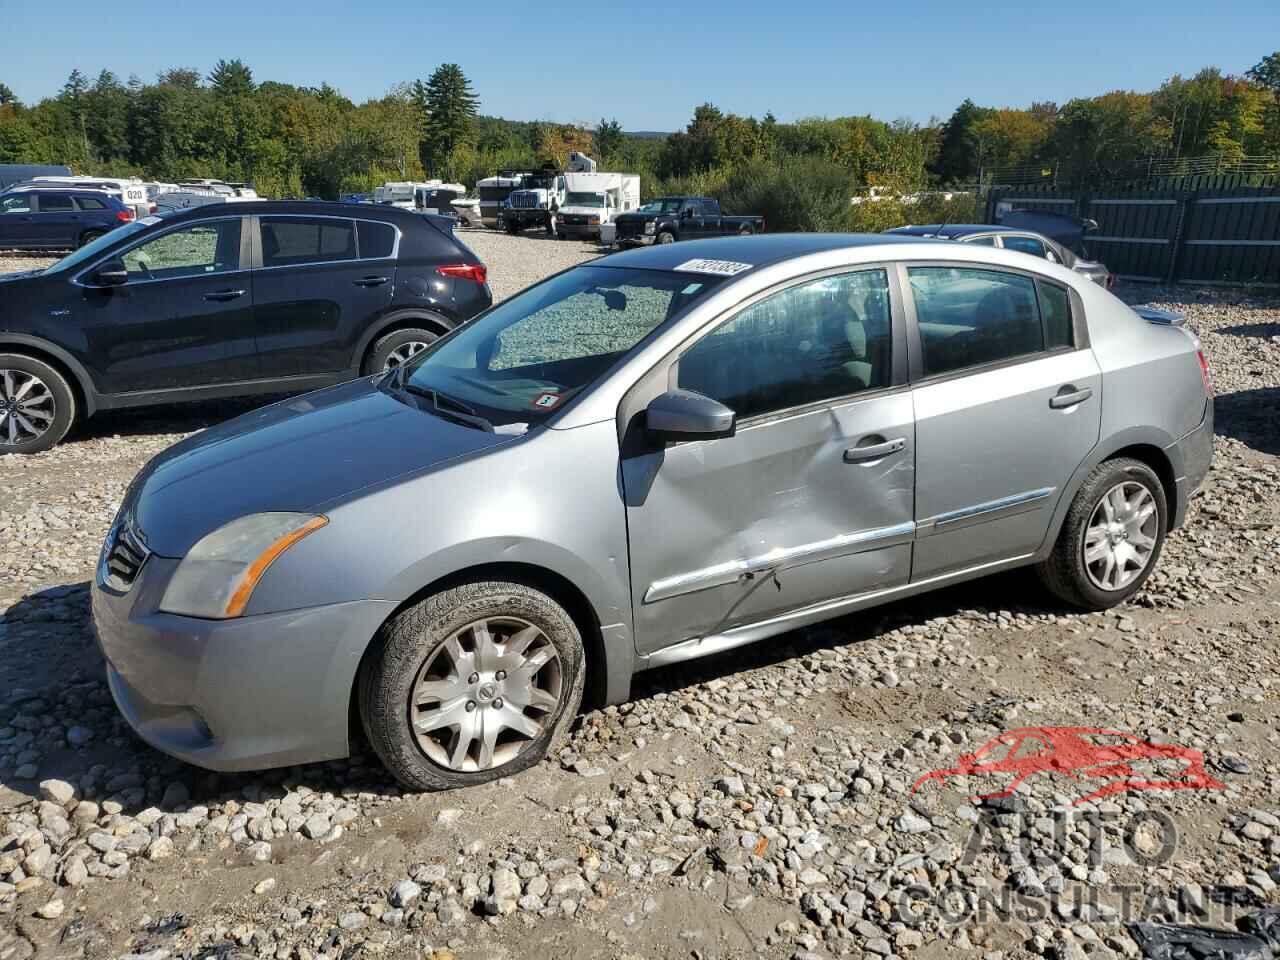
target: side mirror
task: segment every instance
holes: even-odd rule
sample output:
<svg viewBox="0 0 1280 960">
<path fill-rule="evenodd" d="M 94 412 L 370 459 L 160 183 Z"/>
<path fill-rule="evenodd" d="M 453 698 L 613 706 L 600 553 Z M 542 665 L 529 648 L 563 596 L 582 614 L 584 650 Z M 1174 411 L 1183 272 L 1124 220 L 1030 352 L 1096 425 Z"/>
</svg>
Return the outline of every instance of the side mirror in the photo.
<svg viewBox="0 0 1280 960">
<path fill-rule="evenodd" d="M 1086 232 L 1096 231 L 1099 227 L 1098 222 L 1094 219 L 1086 218 L 1081 220 L 1081 227 Z"/>
<path fill-rule="evenodd" d="M 736 413 L 725 405 L 700 393 L 679 389 L 669 391 L 654 398 L 646 408 L 646 428 L 655 439 L 673 442 L 731 437 L 736 432 Z"/>
<path fill-rule="evenodd" d="M 124 261 L 114 258 L 103 263 L 93 275 L 92 279 L 95 284 L 101 286 L 114 286 L 125 285 L 128 281 L 129 277 Z"/>
</svg>

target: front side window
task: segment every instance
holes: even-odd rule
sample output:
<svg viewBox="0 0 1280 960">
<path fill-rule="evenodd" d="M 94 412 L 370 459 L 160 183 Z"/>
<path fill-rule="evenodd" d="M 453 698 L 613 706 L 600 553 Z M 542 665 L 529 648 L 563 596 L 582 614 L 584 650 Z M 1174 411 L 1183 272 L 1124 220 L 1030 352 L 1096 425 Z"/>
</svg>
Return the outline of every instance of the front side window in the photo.
<svg viewBox="0 0 1280 960">
<path fill-rule="evenodd" d="M 924 376 L 931 376 L 1041 352 L 1045 347 L 1034 284 L 1030 278 L 1016 274 L 973 268 L 935 267 L 911 267 L 908 271 L 921 339 Z"/>
<path fill-rule="evenodd" d="M 0 213 L 7 214 L 22 214 L 31 212 L 31 194 L 21 193 L 4 197 L 0 204 Z"/>
<path fill-rule="evenodd" d="M 713 200 L 702 200 L 700 203 L 702 216 L 714 217 L 719 215 L 719 207 L 717 202 Z"/>
<path fill-rule="evenodd" d="M 723 282 L 721 278 L 673 272 L 583 266 L 552 278 L 506 300 L 406 366 L 405 390 L 431 397 L 436 406 L 465 411 L 496 425 L 528 425 L 541 422 L 560 410 L 649 335 Z"/>
<path fill-rule="evenodd" d="M 1004 236 L 1002 240 L 1003 248 L 1024 253 L 1041 258 L 1046 258 L 1046 251 L 1043 242 L 1036 238 L 1025 236 Z"/>
<path fill-rule="evenodd" d="M 64 194 L 38 194 L 38 208 L 41 213 L 53 213 L 70 212 L 74 210 L 74 201 L 72 196 Z"/>
<path fill-rule="evenodd" d="M 342 219 L 295 217 L 262 217 L 261 224 L 262 258 L 264 267 L 288 266 L 356 259 L 355 227 L 353 221 Z"/>
<path fill-rule="evenodd" d="M 122 259 L 131 280 L 169 279 L 216 274 L 239 269 L 241 221 L 237 218 L 202 223 L 166 233 L 140 244 L 123 254 Z"/>
<path fill-rule="evenodd" d="M 739 418 L 748 418 L 890 385 L 892 326 L 886 271 L 875 269 L 813 280 L 780 292 L 750 306 L 697 342 L 678 360 L 678 386 L 712 397 L 735 411 Z"/>
</svg>

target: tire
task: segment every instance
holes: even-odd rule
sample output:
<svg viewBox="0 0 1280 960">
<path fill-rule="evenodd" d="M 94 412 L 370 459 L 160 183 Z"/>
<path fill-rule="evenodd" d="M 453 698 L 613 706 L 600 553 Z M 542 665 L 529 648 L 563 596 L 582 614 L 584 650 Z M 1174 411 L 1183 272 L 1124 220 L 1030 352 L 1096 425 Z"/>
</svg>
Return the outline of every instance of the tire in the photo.
<svg viewBox="0 0 1280 960">
<path fill-rule="evenodd" d="M 668 231 L 663 231 L 657 234 L 656 241 L 657 244 L 667 244 L 675 242 L 676 238 L 674 234 Z"/>
<path fill-rule="evenodd" d="M 508 223 L 505 225 L 508 233 L 512 235 L 516 235 L 520 233 L 520 228 L 517 224 L 513 223 Z"/>
<path fill-rule="evenodd" d="M 77 417 L 75 394 L 63 375 L 43 361 L 21 354 L 0 353 L 0 454 L 32 454 L 50 449 L 65 437 Z"/>
<path fill-rule="evenodd" d="M 737 234 L 740 236 L 750 236 L 754 234 L 754 231 L 751 226 L 743 224 L 739 229 Z"/>
<path fill-rule="evenodd" d="M 105 235 L 105 231 L 95 230 L 88 230 L 80 238 L 78 246 L 82 247 L 92 242 Z"/>
<path fill-rule="evenodd" d="M 1103 462 L 1092 470 L 1073 500 L 1052 553 L 1036 569 L 1048 590 L 1066 604 L 1089 610 L 1103 610 L 1118 605 L 1140 590 L 1159 560 L 1168 527 L 1168 508 L 1164 487 L 1156 473 L 1146 464 L 1128 457 Z M 1119 503 L 1135 506 L 1131 514 L 1117 508 Z M 1098 558 L 1090 563 L 1091 550 Z"/>
<path fill-rule="evenodd" d="M 401 612 L 380 629 L 360 670 L 359 709 L 364 732 L 375 753 L 398 780 L 414 790 L 434 791 L 478 785 L 528 769 L 560 746 L 580 707 L 584 690 L 585 668 L 582 639 L 570 615 L 548 596 L 526 585 L 509 582 L 477 582 L 442 591 Z M 489 650 L 516 668 L 524 658 L 507 653 L 518 632 L 536 631 L 525 652 L 534 655 L 533 685 L 514 684 L 496 669 L 479 674 L 466 654 L 481 642 L 471 626 L 487 623 L 497 644 Z M 527 728 L 519 732 L 499 725 L 496 746 L 485 746 L 487 728 L 475 737 L 477 720 L 499 715 Z M 438 728 L 420 735 L 410 727 L 414 716 L 425 724 L 435 720 Z M 538 706 L 525 693 L 536 687 L 540 690 Z M 434 683 L 437 697 L 425 692 Z"/>
<path fill-rule="evenodd" d="M 367 352 L 361 368 L 362 376 L 368 376 L 379 373 L 404 361 L 424 349 L 439 338 L 440 334 L 423 328 L 403 328 L 391 332 L 376 340 Z"/>
</svg>

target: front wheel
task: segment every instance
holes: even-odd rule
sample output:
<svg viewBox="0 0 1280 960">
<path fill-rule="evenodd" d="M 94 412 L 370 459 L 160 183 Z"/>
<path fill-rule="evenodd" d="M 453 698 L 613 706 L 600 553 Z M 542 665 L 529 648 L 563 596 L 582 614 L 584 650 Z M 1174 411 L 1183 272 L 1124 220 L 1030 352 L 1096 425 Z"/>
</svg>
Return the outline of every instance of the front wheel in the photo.
<svg viewBox="0 0 1280 960">
<path fill-rule="evenodd" d="M 42 361 L 25 355 L 0 353 L 0 455 L 9 453 L 28 454 L 49 450 L 65 436 L 75 419 L 75 396 L 66 379 L 56 370 Z"/>
<path fill-rule="evenodd" d="M 359 694 L 360 717 L 370 744 L 388 769 L 404 784 L 417 790 L 441 790 L 480 784 L 517 773 L 535 764 L 562 741 L 582 702 L 585 672 L 582 638 L 570 615 L 549 596 L 522 583 L 479 582 L 444 590 L 403 611 L 382 628 L 362 667 Z"/>
<path fill-rule="evenodd" d="M 1073 501 L 1051 555 L 1036 569 L 1045 584 L 1060 600 L 1083 609 L 1101 610 L 1116 606 L 1135 594 L 1149 577 L 1161 553 L 1168 523 L 1166 495 L 1160 479 L 1148 465 L 1131 458 L 1107 461 L 1094 468 Z"/>
<path fill-rule="evenodd" d="M 676 239 L 673 233 L 666 231 L 658 233 L 656 241 L 659 244 L 667 244 L 674 243 Z"/>
</svg>

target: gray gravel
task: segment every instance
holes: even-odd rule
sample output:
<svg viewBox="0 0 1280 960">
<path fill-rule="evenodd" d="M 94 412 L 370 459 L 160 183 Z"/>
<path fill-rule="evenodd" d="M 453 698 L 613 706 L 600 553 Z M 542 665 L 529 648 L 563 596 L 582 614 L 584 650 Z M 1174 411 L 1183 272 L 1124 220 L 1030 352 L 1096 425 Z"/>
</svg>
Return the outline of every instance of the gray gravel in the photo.
<svg viewBox="0 0 1280 960">
<path fill-rule="evenodd" d="M 936 956 L 1109 958 L 1137 955 L 1122 920 L 1138 916 L 1227 923 L 1231 900 L 1277 904 L 1280 875 L 1280 589 L 1275 574 L 1280 545 L 1280 301 L 1233 292 L 1131 287 L 1122 295 L 1185 311 L 1206 343 L 1217 388 L 1217 463 L 1185 529 L 1169 539 L 1158 573 L 1134 603 L 1103 615 L 1064 614 L 1021 574 L 993 578 L 639 678 L 631 702 L 585 715 L 562 753 L 517 778 L 450 795 L 404 796 L 370 757 L 244 776 L 218 776 L 183 766 L 141 745 L 114 712 L 89 631 L 86 586 L 101 538 L 133 472 L 168 443 L 251 404 L 214 404 L 103 417 L 48 454 L 0 462 L 0 958 L 26 960 L 38 948 L 53 955 L 177 957 L 231 954 L 304 960 L 382 953 L 397 956 L 835 957 Z M 998 789 L 983 783 L 912 784 L 1008 728 L 1041 725 L 1103 726 L 1201 750 L 1221 789 L 1123 793 L 1076 806 L 1092 786 L 1050 774 L 1031 778 L 1010 798 L 975 807 L 969 795 Z M 497 295 L 594 254 L 590 245 L 468 231 L 465 237 L 489 264 Z M 1162 860 L 1159 840 L 1176 832 L 1175 851 Z"/>
</svg>

